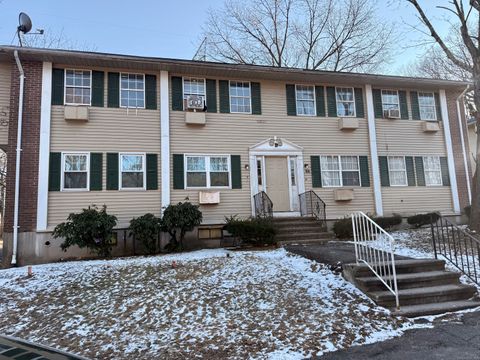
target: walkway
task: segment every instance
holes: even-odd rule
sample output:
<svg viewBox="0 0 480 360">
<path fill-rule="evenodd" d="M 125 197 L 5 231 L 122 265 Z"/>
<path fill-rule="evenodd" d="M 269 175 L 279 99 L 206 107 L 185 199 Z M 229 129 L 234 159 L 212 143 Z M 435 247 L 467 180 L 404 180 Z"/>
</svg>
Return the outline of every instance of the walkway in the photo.
<svg viewBox="0 0 480 360">
<path fill-rule="evenodd" d="M 0 336 L 0 360 L 8 360 L 12 359 L 21 360 L 88 360 L 85 358 L 54 349 L 49 347 L 33 344 L 23 340 L 11 337 Z"/>
</svg>

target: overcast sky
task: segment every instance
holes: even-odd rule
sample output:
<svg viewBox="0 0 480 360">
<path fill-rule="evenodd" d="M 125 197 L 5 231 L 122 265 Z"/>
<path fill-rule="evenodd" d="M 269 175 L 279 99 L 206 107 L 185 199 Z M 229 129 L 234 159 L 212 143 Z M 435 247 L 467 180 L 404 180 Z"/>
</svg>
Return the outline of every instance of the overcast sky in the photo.
<svg viewBox="0 0 480 360">
<path fill-rule="evenodd" d="M 18 22 L 18 15 L 22 10 L 31 16 L 34 28 L 41 28 L 55 34 L 63 33 L 65 37 L 82 46 L 101 52 L 190 59 L 195 54 L 202 27 L 210 8 L 220 7 L 224 0 L 136 0 L 132 1 L 120 0 L 0 0 L 0 44 L 4 45 L 17 44 L 15 33 Z M 404 24 L 416 24 L 414 8 L 404 0 L 377 0 L 380 16 L 394 23 L 399 32 L 399 40 L 395 45 L 394 61 L 382 71 L 398 75 L 401 71 L 402 65 L 409 63 L 422 54 L 425 48 L 411 47 L 421 36 Z M 442 12 L 435 8 L 435 4 L 446 4 L 447 0 L 423 0 L 426 9 L 437 21 L 441 33 L 448 30 L 444 22 L 441 22 Z"/>
</svg>

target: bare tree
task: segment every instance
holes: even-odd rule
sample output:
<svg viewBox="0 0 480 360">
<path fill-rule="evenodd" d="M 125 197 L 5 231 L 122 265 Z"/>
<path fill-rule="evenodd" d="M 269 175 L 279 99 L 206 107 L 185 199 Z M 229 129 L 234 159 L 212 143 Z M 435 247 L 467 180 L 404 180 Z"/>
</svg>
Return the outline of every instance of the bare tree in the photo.
<svg viewBox="0 0 480 360">
<path fill-rule="evenodd" d="M 212 10 L 204 28 L 203 38 L 207 38 L 206 54 L 209 59 L 226 62 L 260 64 L 282 67 L 301 67 L 309 69 L 322 69 L 338 71 L 368 71 L 384 63 L 389 51 L 392 35 L 392 27 L 381 21 L 376 15 L 374 6 L 371 0 L 227 0 L 221 10 Z"/>
<path fill-rule="evenodd" d="M 415 0 L 406 0 L 415 7 L 420 22 L 427 30 L 429 35 L 435 42 L 449 61 L 448 66 L 454 65 L 458 70 L 467 74 L 471 74 L 471 78 L 473 83 L 473 98 L 475 109 L 480 109 L 480 0 L 470 0 L 466 6 L 462 0 L 454 0 L 444 1 L 444 4 L 438 6 L 438 8 L 445 10 L 447 14 L 452 15 L 456 25 L 457 41 L 449 41 L 448 37 L 442 38 L 437 31 L 431 20 L 426 14 L 422 6 Z M 476 165 L 472 189 L 472 205 L 470 221 L 471 228 L 480 232 L 480 161 L 476 161 Z M 480 128 L 480 112 L 474 111 L 477 128 Z M 480 159 L 479 155 L 480 149 L 480 137 L 477 136 L 477 150 L 476 159 Z"/>
<path fill-rule="evenodd" d="M 96 46 L 92 46 L 86 43 L 80 43 L 69 38 L 65 34 L 62 28 L 58 33 L 50 29 L 46 29 L 42 34 L 31 34 L 29 33 L 25 34 L 21 34 L 23 46 L 28 47 L 45 48 L 56 49 L 73 50 L 92 51 L 96 51 Z"/>
</svg>

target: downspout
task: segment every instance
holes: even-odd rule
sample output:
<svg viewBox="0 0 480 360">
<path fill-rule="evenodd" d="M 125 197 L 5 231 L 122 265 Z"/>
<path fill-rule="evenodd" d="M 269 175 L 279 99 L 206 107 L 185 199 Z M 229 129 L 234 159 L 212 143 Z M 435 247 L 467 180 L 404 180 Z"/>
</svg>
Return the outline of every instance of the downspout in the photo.
<svg viewBox="0 0 480 360">
<path fill-rule="evenodd" d="M 457 112 L 457 116 L 459 124 L 462 147 L 463 156 L 465 171 L 466 179 L 469 204 L 471 204 L 472 198 L 471 190 L 470 175 L 468 169 L 468 159 L 466 150 L 464 134 L 463 129 L 463 125 L 460 107 L 460 99 L 469 91 L 471 86 L 469 84 L 462 93 L 458 96 L 456 100 Z"/>
<path fill-rule="evenodd" d="M 22 137 L 23 104 L 24 98 L 24 83 L 25 77 L 23 68 L 18 55 L 18 51 L 15 49 L 14 54 L 15 59 L 20 75 L 19 103 L 18 108 L 17 137 L 16 157 L 15 178 L 14 214 L 13 237 L 13 248 L 12 259 L 11 264 L 15 266 L 17 262 L 18 234 L 18 221 L 19 199 L 20 175 L 20 164 Z"/>
</svg>

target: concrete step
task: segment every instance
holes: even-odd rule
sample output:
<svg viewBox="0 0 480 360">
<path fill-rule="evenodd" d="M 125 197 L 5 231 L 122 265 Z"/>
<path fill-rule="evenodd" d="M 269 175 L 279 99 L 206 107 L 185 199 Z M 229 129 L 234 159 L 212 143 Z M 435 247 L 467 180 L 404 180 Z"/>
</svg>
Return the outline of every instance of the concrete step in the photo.
<svg viewBox="0 0 480 360">
<path fill-rule="evenodd" d="M 474 286 L 461 284 L 447 284 L 449 285 L 444 285 L 420 288 L 403 289 L 399 291 L 399 300 L 401 306 L 426 304 L 447 302 L 461 300 L 469 300 L 476 294 L 476 287 Z M 389 308 L 395 307 L 395 297 L 390 291 L 386 290 L 387 291 L 378 291 L 368 292 L 367 295 L 373 299 L 378 305 Z"/>
<path fill-rule="evenodd" d="M 334 236 L 330 233 L 326 232 L 320 232 L 317 231 L 313 232 L 301 232 L 281 233 L 277 233 L 276 238 L 277 241 L 293 240 L 297 240 L 318 239 L 332 239 L 333 237 Z"/>
<path fill-rule="evenodd" d="M 314 239 L 294 240 L 296 239 L 291 240 L 279 241 L 276 243 L 280 246 L 301 244 L 308 245 L 316 244 L 320 245 L 328 243 L 331 239 L 329 238 L 327 239 Z"/>
<path fill-rule="evenodd" d="M 432 303 L 416 305 L 404 306 L 401 305 L 399 310 L 394 309 L 392 310 L 393 314 L 400 316 L 411 317 L 415 317 L 441 314 L 449 312 L 452 312 L 479 307 L 480 307 L 480 301 L 473 299 L 475 300 L 462 300 L 445 302 L 437 303 Z"/>
<path fill-rule="evenodd" d="M 277 223 L 288 222 L 292 222 L 311 221 L 316 221 L 316 218 L 309 216 L 302 217 L 302 216 L 293 217 L 289 216 L 291 217 L 275 217 L 273 218 L 273 222 Z"/>
<path fill-rule="evenodd" d="M 397 274 L 409 273 L 413 273 L 445 270 L 445 260 L 429 259 L 409 259 L 407 260 L 395 260 L 395 266 Z M 344 270 L 350 272 L 352 276 L 356 278 L 361 277 L 369 277 L 374 276 L 370 269 L 364 264 L 344 264 Z M 387 264 L 391 264 L 388 261 Z"/>
<path fill-rule="evenodd" d="M 277 230 L 282 231 L 294 229 L 294 230 L 301 229 L 323 229 L 322 225 L 320 222 L 314 221 L 316 222 L 300 223 L 295 223 L 289 224 L 291 223 L 274 224 L 274 225 Z"/>
<path fill-rule="evenodd" d="M 439 270 L 437 271 L 433 271 L 413 273 L 403 273 L 397 275 L 397 285 L 400 290 L 404 289 L 424 287 L 430 287 L 440 285 L 459 284 L 460 273 Z M 359 288 L 366 292 L 373 291 L 378 291 L 385 290 L 385 286 L 378 277 L 373 276 L 371 277 L 360 277 L 356 278 L 356 282 Z M 388 280 L 392 279 L 392 275 L 385 278 Z"/>
</svg>

